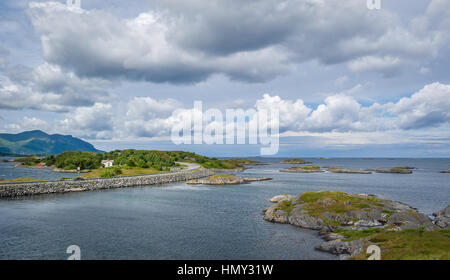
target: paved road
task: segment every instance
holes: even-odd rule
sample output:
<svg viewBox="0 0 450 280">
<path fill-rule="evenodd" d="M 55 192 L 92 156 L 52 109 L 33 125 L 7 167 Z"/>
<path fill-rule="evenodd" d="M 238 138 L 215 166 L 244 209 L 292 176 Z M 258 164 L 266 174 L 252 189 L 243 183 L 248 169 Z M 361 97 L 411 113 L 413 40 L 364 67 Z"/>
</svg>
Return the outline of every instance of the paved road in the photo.
<svg viewBox="0 0 450 280">
<path fill-rule="evenodd" d="M 201 166 L 199 164 L 193 163 L 179 162 L 175 162 L 182 165 L 186 165 L 188 167 L 184 167 L 182 170 L 184 171 L 191 170 L 199 169 Z"/>
</svg>

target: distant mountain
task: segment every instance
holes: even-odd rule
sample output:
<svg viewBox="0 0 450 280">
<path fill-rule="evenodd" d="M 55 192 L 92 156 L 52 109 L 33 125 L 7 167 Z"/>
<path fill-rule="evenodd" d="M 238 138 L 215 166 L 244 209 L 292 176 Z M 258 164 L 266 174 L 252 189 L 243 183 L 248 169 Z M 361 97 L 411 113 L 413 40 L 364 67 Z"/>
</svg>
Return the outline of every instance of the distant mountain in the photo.
<svg viewBox="0 0 450 280">
<path fill-rule="evenodd" d="M 73 137 L 70 135 L 63 135 L 55 134 L 51 135 L 39 130 L 34 130 L 32 131 L 28 131 L 17 134 L 0 134 L 0 154 L 40 155 L 55 154 L 59 154 L 65 151 L 78 151 L 103 152 L 96 149 L 93 145 L 78 138 Z"/>
</svg>

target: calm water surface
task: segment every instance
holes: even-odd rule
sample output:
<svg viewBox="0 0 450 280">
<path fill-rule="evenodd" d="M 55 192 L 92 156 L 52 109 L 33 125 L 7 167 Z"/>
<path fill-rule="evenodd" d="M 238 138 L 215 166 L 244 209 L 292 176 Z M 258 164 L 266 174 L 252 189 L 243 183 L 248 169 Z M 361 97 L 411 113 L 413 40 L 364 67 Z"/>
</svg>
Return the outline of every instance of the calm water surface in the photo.
<svg viewBox="0 0 450 280">
<path fill-rule="evenodd" d="M 245 185 L 217 187 L 209 186 L 188 186 L 183 183 L 154 187 L 131 188 L 68 194 L 49 195 L 0 201 L 0 259 L 65 259 L 68 255 L 64 252 L 68 246 L 74 244 L 80 246 L 82 259 L 332 259 L 336 256 L 314 250 L 314 246 L 322 241 L 314 231 L 303 230 L 290 225 L 272 224 L 263 220 L 262 210 L 270 205 L 267 199 L 278 194 L 298 194 L 305 191 L 332 190 L 360 193 L 370 193 L 405 202 L 427 214 L 443 208 L 450 202 L 450 174 L 440 174 L 439 171 L 450 169 L 450 159 L 309 159 L 320 166 L 335 166 L 361 169 L 378 167 L 413 166 L 419 168 L 411 175 L 387 174 L 340 174 L 326 173 L 306 174 L 280 173 L 279 169 L 290 166 L 279 164 L 280 159 L 261 159 L 270 164 L 246 170 L 244 176 L 271 176 L 273 181 L 257 182 Z M 8 171 L 0 163 L 0 173 Z M 57 175 L 47 174 L 49 179 Z"/>
</svg>

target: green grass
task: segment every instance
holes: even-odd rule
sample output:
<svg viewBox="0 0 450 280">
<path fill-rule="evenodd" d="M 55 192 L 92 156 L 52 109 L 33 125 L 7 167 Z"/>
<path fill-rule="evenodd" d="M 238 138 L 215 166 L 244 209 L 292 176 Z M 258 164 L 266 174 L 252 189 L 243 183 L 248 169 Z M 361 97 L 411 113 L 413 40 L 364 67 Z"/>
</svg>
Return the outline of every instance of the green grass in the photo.
<svg viewBox="0 0 450 280">
<path fill-rule="evenodd" d="M 143 175 L 159 173 L 162 172 L 153 168 L 143 168 L 135 167 L 133 168 L 127 167 L 125 168 L 120 168 L 122 173 L 113 176 L 126 176 Z M 92 178 L 100 178 L 102 174 L 106 168 L 100 168 L 84 174 L 79 177 L 87 179 Z M 105 176 L 108 177 L 114 177 L 112 176 Z"/>
<path fill-rule="evenodd" d="M 369 228 L 360 230 L 342 229 L 338 229 L 333 232 L 344 236 L 347 238 L 343 241 L 349 241 L 361 239 L 375 234 L 380 232 L 384 229 L 378 228 Z"/>
<path fill-rule="evenodd" d="M 291 213 L 295 206 L 295 204 L 293 204 L 292 200 L 285 200 L 280 202 L 278 208 L 277 206 L 277 210 L 281 210 L 287 212 L 288 216 Z"/>
<path fill-rule="evenodd" d="M 19 178 L 15 179 L 7 180 L 2 180 L 1 183 L 20 183 L 24 182 L 22 183 L 31 182 L 36 182 L 43 181 L 43 180 L 31 178 Z"/>
<path fill-rule="evenodd" d="M 327 224 L 333 226 L 338 226 L 341 224 L 336 221 L 324 218 L 323 215 L 326 212 L 332 213 L 339 216 L 343 216 L 345 212 L 354 211 L 362 211 L 360 210 L 368 211 L 372 209 L 380 209 L 383 205 L 378 198 L 372 197 L 361 197 L 343 192 L 331 191 L 322 191 L 320 192 L 307 192 L 302 194 L 298 203 L 296 204 L 307 203 L 304 207 L 308 214 L 315 217 L 319 217 Z M 291 206 L 295 208 L 295 205 Z"/>
<path fill-rule="evenodd" d="M 384 231 L 376 233 L 369 238 L 369 241 L 374 243 L 381 248 L 381 260 L 450 260 L 450 230 L 445 230 L 425 231 L 422 229 L 406 229 L 401 231 Z M 367 257 L 364 250 L 362 254 L 354 257 L 353 259 L 367 259 Z"/>
<path fill-rule="evenodd" d="M 209 169 L 234 169 L 242 167 L 245 165 L 258 164 L 262 164 L 259 162 L 242 158 L 231 159 L 225 160 L 220 160 L 213 158 L 205 158 L 207 157 L 196 160 L 196 163 L 198 163 L 203 167 Z"/>
</svg>

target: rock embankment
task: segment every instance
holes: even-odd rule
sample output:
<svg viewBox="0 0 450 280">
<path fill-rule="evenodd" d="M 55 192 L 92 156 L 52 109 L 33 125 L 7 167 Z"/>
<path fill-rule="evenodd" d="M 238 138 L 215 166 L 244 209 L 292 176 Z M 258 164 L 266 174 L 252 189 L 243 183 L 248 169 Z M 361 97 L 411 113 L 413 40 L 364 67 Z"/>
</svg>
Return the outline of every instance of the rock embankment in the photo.
<svg viewBox="0 0 450 280">
<path fill-rule="evenodd" d="M 406 204 L 365 194 L 354 194 L 331 191 L 324 191 L 320 192 L 308 192 L 296 196 L 286 195 L 278 195 L 269 200 L 275 204 L 264 210 L 264 219 L 270 222 L 285 223 L 307 229 L 317 230 L 326 241 L 316 247 L 316 249 L 347 257 L 360 254 L 363 249 L 364 238 L 358 238 L 354 240 L 348 240 L 346 236 L 340 232 L 347 230 L 382 229 L 392 231 L 399 231 L 403 229 L 415 229 L 422 228 L 427 231 L 448 227 L 450 207 L 436 214 L 435 224 L 426 216 Z"/>
<path fill-rule="evenodd" d="M 196 179 L 190 180 L 185 183 L 192 185 L 201 185 L 199 184 L 206 185 L 232 185 L 245 184 L 258 181 L 264 181 L 273 179 L 271 178 L 243 178 L 228 174 L 222 174 L 220 175 L 215 175 L 211 176 L 201 179 Z"/>
<path fill-rule="evenodd" d="M 205 169 L 200 170 L 184 171 L 180 172 L 148 175 L 125 177 L 104 178 L 100 179 L 93 179 L 78 181 L 73 180 L 49 182 L 37 182 L 18 184 L 0 184 L 0 198 L 38 195 L 43 194 L 61 193 L 85 191 L 108 189 L 156 185 L 186 181 L 211 176 L 215 172 Z"/>
</svg>

